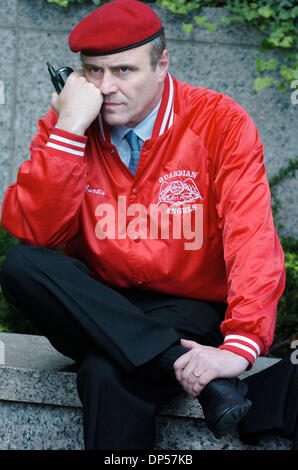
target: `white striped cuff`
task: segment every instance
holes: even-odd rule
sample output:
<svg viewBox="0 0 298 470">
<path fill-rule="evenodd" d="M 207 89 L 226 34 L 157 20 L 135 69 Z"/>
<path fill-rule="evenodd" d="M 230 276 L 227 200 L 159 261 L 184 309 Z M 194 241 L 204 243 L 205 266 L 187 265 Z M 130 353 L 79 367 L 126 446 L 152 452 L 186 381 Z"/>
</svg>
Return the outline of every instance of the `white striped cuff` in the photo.
<svg viewBox="0 0 298 470">
<path fill-rule="evenodd" d="M 252 365 L 256 359 L 261 353 L 259 345 L 252 339 L 242 335 L 238 334 L 228 334 L 225 338 L 222 346 L 220 346 L 220 349 L 227 349 L 237 353 L 245 357 L 249 360 Z"/>
<path fill-rule="evenodd" d="M 73 155 L 84 156 L 84 152 L 86 145 L 86 137 L 78 136 L 71 134 L 59 129 L 57 133 L 53 130 L 49 137 L 49 139 L 46 145 L 51 148 L 59 151 L 68 153 Z"/>
</svg>

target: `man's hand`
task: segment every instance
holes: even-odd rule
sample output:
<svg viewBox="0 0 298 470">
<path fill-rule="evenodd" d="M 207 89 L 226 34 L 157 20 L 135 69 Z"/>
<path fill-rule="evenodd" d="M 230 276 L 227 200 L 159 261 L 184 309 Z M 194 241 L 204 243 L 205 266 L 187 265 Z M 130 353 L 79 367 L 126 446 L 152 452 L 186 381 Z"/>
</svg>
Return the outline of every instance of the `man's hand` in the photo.
<svg viewBox="0 0 298 470">
<path fill-rule="evenodd" d="M 193 398 L 197 397 L 205 386 L 212 380 L 216 378 L 233 378 L 243 373 L 249 365 L 249 361 L 243 357 L 229 351 L 220 349 L 213 347 L 201 345 L 196 342 L 182 339 L 181 345 L 191 350 L 181 356 L 175 361 L 174 366 L 176 377 L 178 381 L 186 392 Z"/>
<path fill-rule="evenodd" d="M 63 89 L 59 95 L 55 91 L 52 95 L 51 105 L 59 116 L 56 126 L 61 129 L 75 134 L 84 135 L 86 130 L 98 115 L 102 106 L 103 98 L 100 90 L 91 83 L 86 80 L 83 71 L 76 71 L 70 74 Z"/>
</svg>

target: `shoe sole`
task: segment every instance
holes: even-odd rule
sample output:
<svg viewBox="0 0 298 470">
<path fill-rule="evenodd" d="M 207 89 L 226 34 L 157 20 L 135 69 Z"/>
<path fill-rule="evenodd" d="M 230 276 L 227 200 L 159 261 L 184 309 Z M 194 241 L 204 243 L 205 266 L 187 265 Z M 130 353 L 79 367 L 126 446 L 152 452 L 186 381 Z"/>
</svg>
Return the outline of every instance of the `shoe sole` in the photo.
<svg viewBox="0 0 298 470">
<path fill-rule="evenodd" d="M 215 425 L 209 426 L 216 438 L 220 438 L 229 432 L 235 429 L 237 424 L 247 413 L 251 407 L 252 403 L 248 400 L 246 400 L 245 403 L 225 412 L 220 418 Z"/>
</svg>

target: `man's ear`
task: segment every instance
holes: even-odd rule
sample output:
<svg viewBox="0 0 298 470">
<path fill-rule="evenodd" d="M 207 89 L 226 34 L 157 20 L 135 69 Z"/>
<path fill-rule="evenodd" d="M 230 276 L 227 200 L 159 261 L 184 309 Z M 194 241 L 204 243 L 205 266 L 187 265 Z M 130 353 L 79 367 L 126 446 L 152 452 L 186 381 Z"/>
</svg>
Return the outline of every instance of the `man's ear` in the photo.
<svg viewBox="0 0 298 470">
<path fill-rule="evenodd" d="M 170 57 L 169 53 L 167 49 L 165 49 L 159 58 L 157 62 L 157 65 L 156 70 L 160 81 L 163 81 L 167 75 L 170 63 Z"/>
</svg>

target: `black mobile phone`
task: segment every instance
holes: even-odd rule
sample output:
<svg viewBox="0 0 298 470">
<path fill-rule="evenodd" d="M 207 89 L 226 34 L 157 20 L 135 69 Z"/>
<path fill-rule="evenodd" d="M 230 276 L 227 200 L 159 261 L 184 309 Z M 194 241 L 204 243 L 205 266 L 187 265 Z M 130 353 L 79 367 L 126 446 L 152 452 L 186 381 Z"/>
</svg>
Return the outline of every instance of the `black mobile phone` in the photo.
<svg viewBox="0 0 298 470">
<path fill-rule="evenodd" d="M 51 77 L 51 80 L 54 87 L 57 93 L 59 94 L 62 90 L 65 84 L 67 78 L 73 71 L 73 69 L 69 67 L 62 67 L 56 70 L 47 62 L 48 70 Z"/>
</svg>

